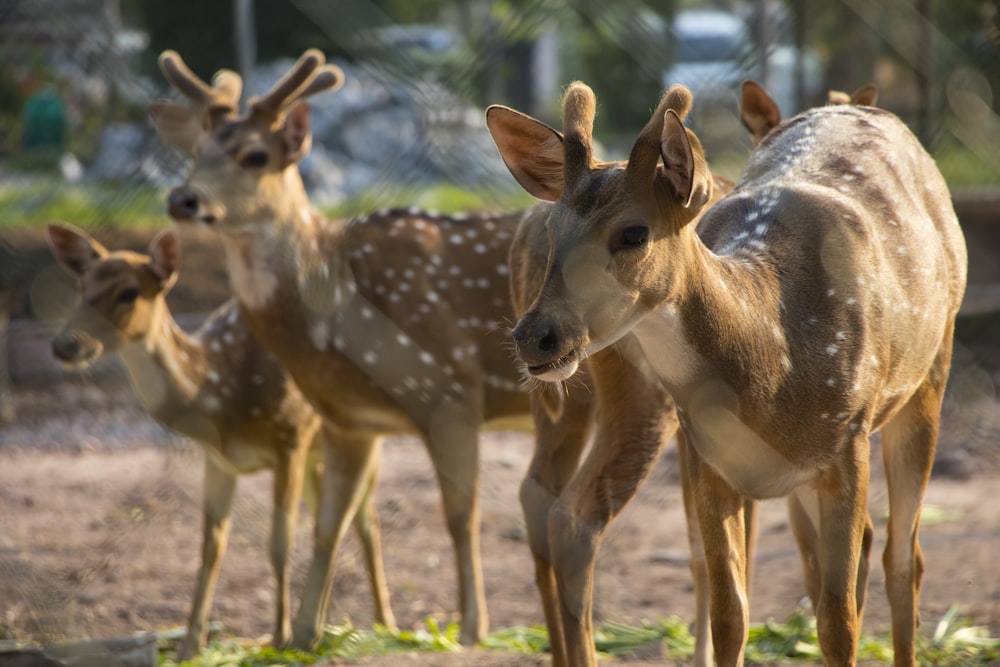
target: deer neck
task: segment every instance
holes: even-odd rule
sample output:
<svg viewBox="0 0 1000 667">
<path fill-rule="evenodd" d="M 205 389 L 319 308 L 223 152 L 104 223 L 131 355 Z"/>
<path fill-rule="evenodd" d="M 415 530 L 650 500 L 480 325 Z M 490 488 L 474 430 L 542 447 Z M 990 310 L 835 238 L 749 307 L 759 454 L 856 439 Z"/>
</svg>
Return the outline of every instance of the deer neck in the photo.
<svg viewBox="0 0 1000 667">
<path fill-rule="evenodd" d="M 250 226 L 232 220 L 237 231 L 224 234 L 223 238 L 232 287 L 239 300 L 248 311 L 258 313 L 272 309 L 280 302 L 281 310 L 297 304 L 327 315 L 355 289 L 346 258 L 342 256 L 342 226 L 330 221 L 312 205 L 297 170 L 293 165 L 262 189 L 261 200 L 269 203 Z"/>
<path fill-rule="evenodd" d="M 177 416 L 190 411 L 194 405 L 206 375 L 205 352 L 200 343 L 182 330 L 170 314 L 164 301 L 155 310 L 155 321 L 145 337 L 122 348 L 120 355 L 130 376 L 138 398 L 154 418 L 166 423 L 174 421 Z"/>
<path fill-rule="evenodd" d="M 762 259 L 747 255 L 715 255 L 701 240 L 690 224 L 680 232 L 672 254 L 671 283 L 659 305 L 636 329 L 641 345 L 665 385 L 680 401 L 708 382 L 720 382 L 736 388 L 753 387 L 753 396 L 773 395 L 789 368 L 789 342 L 781 325 L 781 307 L 776 270 Z"/>
</svg>

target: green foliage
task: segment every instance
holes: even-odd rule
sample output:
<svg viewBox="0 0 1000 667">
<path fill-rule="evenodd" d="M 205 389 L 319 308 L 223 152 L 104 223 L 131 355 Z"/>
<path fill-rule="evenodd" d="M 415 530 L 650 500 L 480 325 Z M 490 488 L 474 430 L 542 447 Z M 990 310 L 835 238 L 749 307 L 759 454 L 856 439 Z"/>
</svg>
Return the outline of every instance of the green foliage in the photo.
<svg viewBox="0 0 1000 667">
<path fill-rule="evenodd" d="M 612 622 L 605 622 L 595 632 L 595 646 L 599 652 L 615 656 L 627 655 L 643 647 L 658 643 L 662 644 L 666 655 L 672 658 L 688 658 L 694 655 L 694 639 L 689 630 L 686 622 L 676 617 L 672 617 L 654 622 L 645 621 L 638 627 Z"/>
<path fill-rule="evenodd" d="M 987 628 L 980 626 L 973 626 L 966 620 L 959 618 L 959 608 L 953 604 L 937 624 L 931 637 L 919 636 L 917 646 L 922 664 L 935 665 L 941 667 L 958 667 L 968 665 L 992 663 L 1000 657 L 1000 638 L 990 638 Z"/>
<path fill-rule="evenodd" d="M 477 191 L 446 183 L 429 186 L 412 186 L 370 191 L 346 201 L 324 212 L 333 219 L 344 218 L 388 207 L 414 207 L 446 213 L 486 211 L 511 211 L 529 207 L 537 201 L 518 187 L 501 190 Z"/>
<path fill-rule="evenodd" d="M 973 186 L 996 185 L 1000 180 L 1000 174 L 971 149 L 958 145 L 957 142 L 947 142 L 936 148 L 933 153 L 937 165 L 950 188 Z"/>
<path fill-rule="evenodd" d="M 380 626 L 367 630 L 355 628 L 349 622 L 328 628 L 314 654 L 289 649 L 281 650 L 237 640 L 214 642 L 192 661 L 183 663 L 183 667 L 268 667 L 280 665 L 309 665 L 319 660 L 335 658 L 350 659 L 404 652 L 459 652 L 459 625 L 452 623 L 442 629 L 433 618 L 427 618 L 424 629 L 396 631 Z M 958 607 L 952 607 L 939 622 L 930 636 L 917 636 L 918 662 L 927 667 L 958 667 L 993 664 L 1000 656 L 1000 639 L 989 637 L 986 628 L 973 626 L 959 617 Z M 814 618 L 796 612 L 783 623 L 772 622 L 751 625 L 746 655 L 748 663 L 768 664 L 794 662 L 814 664 L 822 661 Z M 673 617 L 634 626 L 611 622 L 602 624 L 595 632 L 595 646 L 600 653 L 609 656 L 625 656 L 652 644 L 661 643 L 663 656 L 677 661 L 693 657 L 694 641 L 685 620 Z M 520 653 L 541 653 L 549 650 L 548 634 L 543 626 L 505 628 L 490 634 L 481 643 L 482 648 Z M 857 656 L 858 661 L 892 662 L 891 641 L 888 637 L 861 635 Z M 161 654 L 160 667 L 180 667 L 169 653 Z"/>
<path fill-rule="evenodd" d="M 150 186 L 130 186 L 106 187 L 90 185 L 86 186 L 70 186 L 58 180 L 46 181 L 42 180 L 23 187 L 0 189 L 0 227 L 40 227 L 52 221 L 63 221 L 87 227 L 97 225 L 160 227 L 166 224 L 165 205 L 165 194 Z"/>
</svg>

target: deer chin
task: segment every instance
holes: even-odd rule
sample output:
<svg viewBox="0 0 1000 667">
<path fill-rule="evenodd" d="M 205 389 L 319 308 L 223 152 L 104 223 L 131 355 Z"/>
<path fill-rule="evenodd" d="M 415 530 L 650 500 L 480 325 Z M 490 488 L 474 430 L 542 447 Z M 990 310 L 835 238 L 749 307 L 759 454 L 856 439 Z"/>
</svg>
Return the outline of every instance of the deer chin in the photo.
<svg viewBox="0 0 1000 667">
<path fill-rule="evenodd" d="M 524 367 L 531 376 L 542 381 L 556 383 L 565 381 L 574 375 L 579 368 L 580 362 L 583 358 L 580 352 L 574 349 L 564 356 L 554 361 L 543 364 Z"/>
</svg>

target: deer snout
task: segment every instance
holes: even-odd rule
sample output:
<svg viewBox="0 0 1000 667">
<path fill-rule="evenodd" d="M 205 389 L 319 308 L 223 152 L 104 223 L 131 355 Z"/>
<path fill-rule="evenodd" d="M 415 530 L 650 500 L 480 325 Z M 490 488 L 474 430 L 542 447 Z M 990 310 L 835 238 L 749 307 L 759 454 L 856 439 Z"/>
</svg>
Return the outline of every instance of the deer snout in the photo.
<svg viewBox="0 0 1000 667">
<path fill-rule="evenodd" d="M 182 186 L 173 188 L 168 196 L 168 213 L 175 221 L 193 221 L 198 212 L 199 204 L 198 196 L 194 191 L 187 187 Z"/>
<path fill-rule="evenodd" d="M 513 330 L 512 335 L 517 355 L 528 372 L 539 379 L 546 381 L 559 382 L 567 379 L 575 373 L 582 358 L 582 347 L 574 336 L 570 335 L 551 318 L 529 314 L 521 319 Z"/>
<path fill-rule="evenodd" d="M 53 356 L 67 367 L 74 368 L 82 368 L 88 365 L 98 358 L 102 352 L 100 343 L 91 339 L 82 337 L 74 333 L 63 333 L 58 335 L 52 340 L 51 347 Z"/>
</svg>

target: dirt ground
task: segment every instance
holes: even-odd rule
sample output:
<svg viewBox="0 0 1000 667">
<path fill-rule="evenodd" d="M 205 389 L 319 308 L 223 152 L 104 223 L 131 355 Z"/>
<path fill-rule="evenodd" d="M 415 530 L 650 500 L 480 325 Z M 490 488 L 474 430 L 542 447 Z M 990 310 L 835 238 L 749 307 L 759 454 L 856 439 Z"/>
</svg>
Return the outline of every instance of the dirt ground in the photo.
<svg viewBox="0 0 1000 667">
<path fill-rule="evenodd" d="M 165 432 L 141 411 L 116 360 L 108 361 L 83 376 L 62 371 L 50 361 L 46 342 L 52 327 L 15 320 L 11 335 L 17 422 L 0 428 L 0 638 L 45 643 L 81 637 L 105 638 L 184 625 L 200 554 L 202 454 L 195 445 Z M 925 633 L 953 605 L 959 605 L 962 616 L 1000 636 L 1000 504 L 994 498 L 1000 486 L 1000 410 L 994 393 L 1000 374 L 990 349 L 959 345 L 943 425 L 939 465 L 926 494 L 927 518 L 920 535 L 927 566 L 920 603 Z M 597 566 L 595 609 L 597 619 L 632 623 L 674 615 L 693 620 L 693 598 L 675 455 L 669 448 L 640 494 L 608 531 Z M 401 628 L 421 626 L 429 616 L 444 624 L 456 619 L 456 587 L 452 554 L 428 457 L 419 441 L 395 437 L 386 442 L 377 494 L 393 608 Z M 492 629 L 543 623 L 516 491 L 533 446 L 529 435 L 496 432 L 482 438 L 482 551 Z M 236 637 L 265 638 L 271 630 L 273 583 L 266 556 L 270 511 L 269 473 L 241 479 L 232 533 L 211 617 Z M 805 604 L 799 565 L 782 501 L 764 502 L 750 620 L 784 619 Z M 370 626 L 373 610 L 358 542 L 351 534 L 338 555 L 330 622 Z M 864 631 L 884 633 L 890 627 L 880 555 L 885 542 L 886 487 L 876 455 L 869 503 L 877 529 Z M 361 660 L 366 665 L 547 665 L 547 658 L 470 650 L 454 655 L 418 654 Z M 310 551 L 310 516 L 302 514 L 294 563 L 293 601 L 299 598 Z M 218 289 L 217 276 L 191 276 L 189 269 L 178 292 Z M 654 655 L 609 661 L 601 664 L 665 664 Z"/>
</svg>

